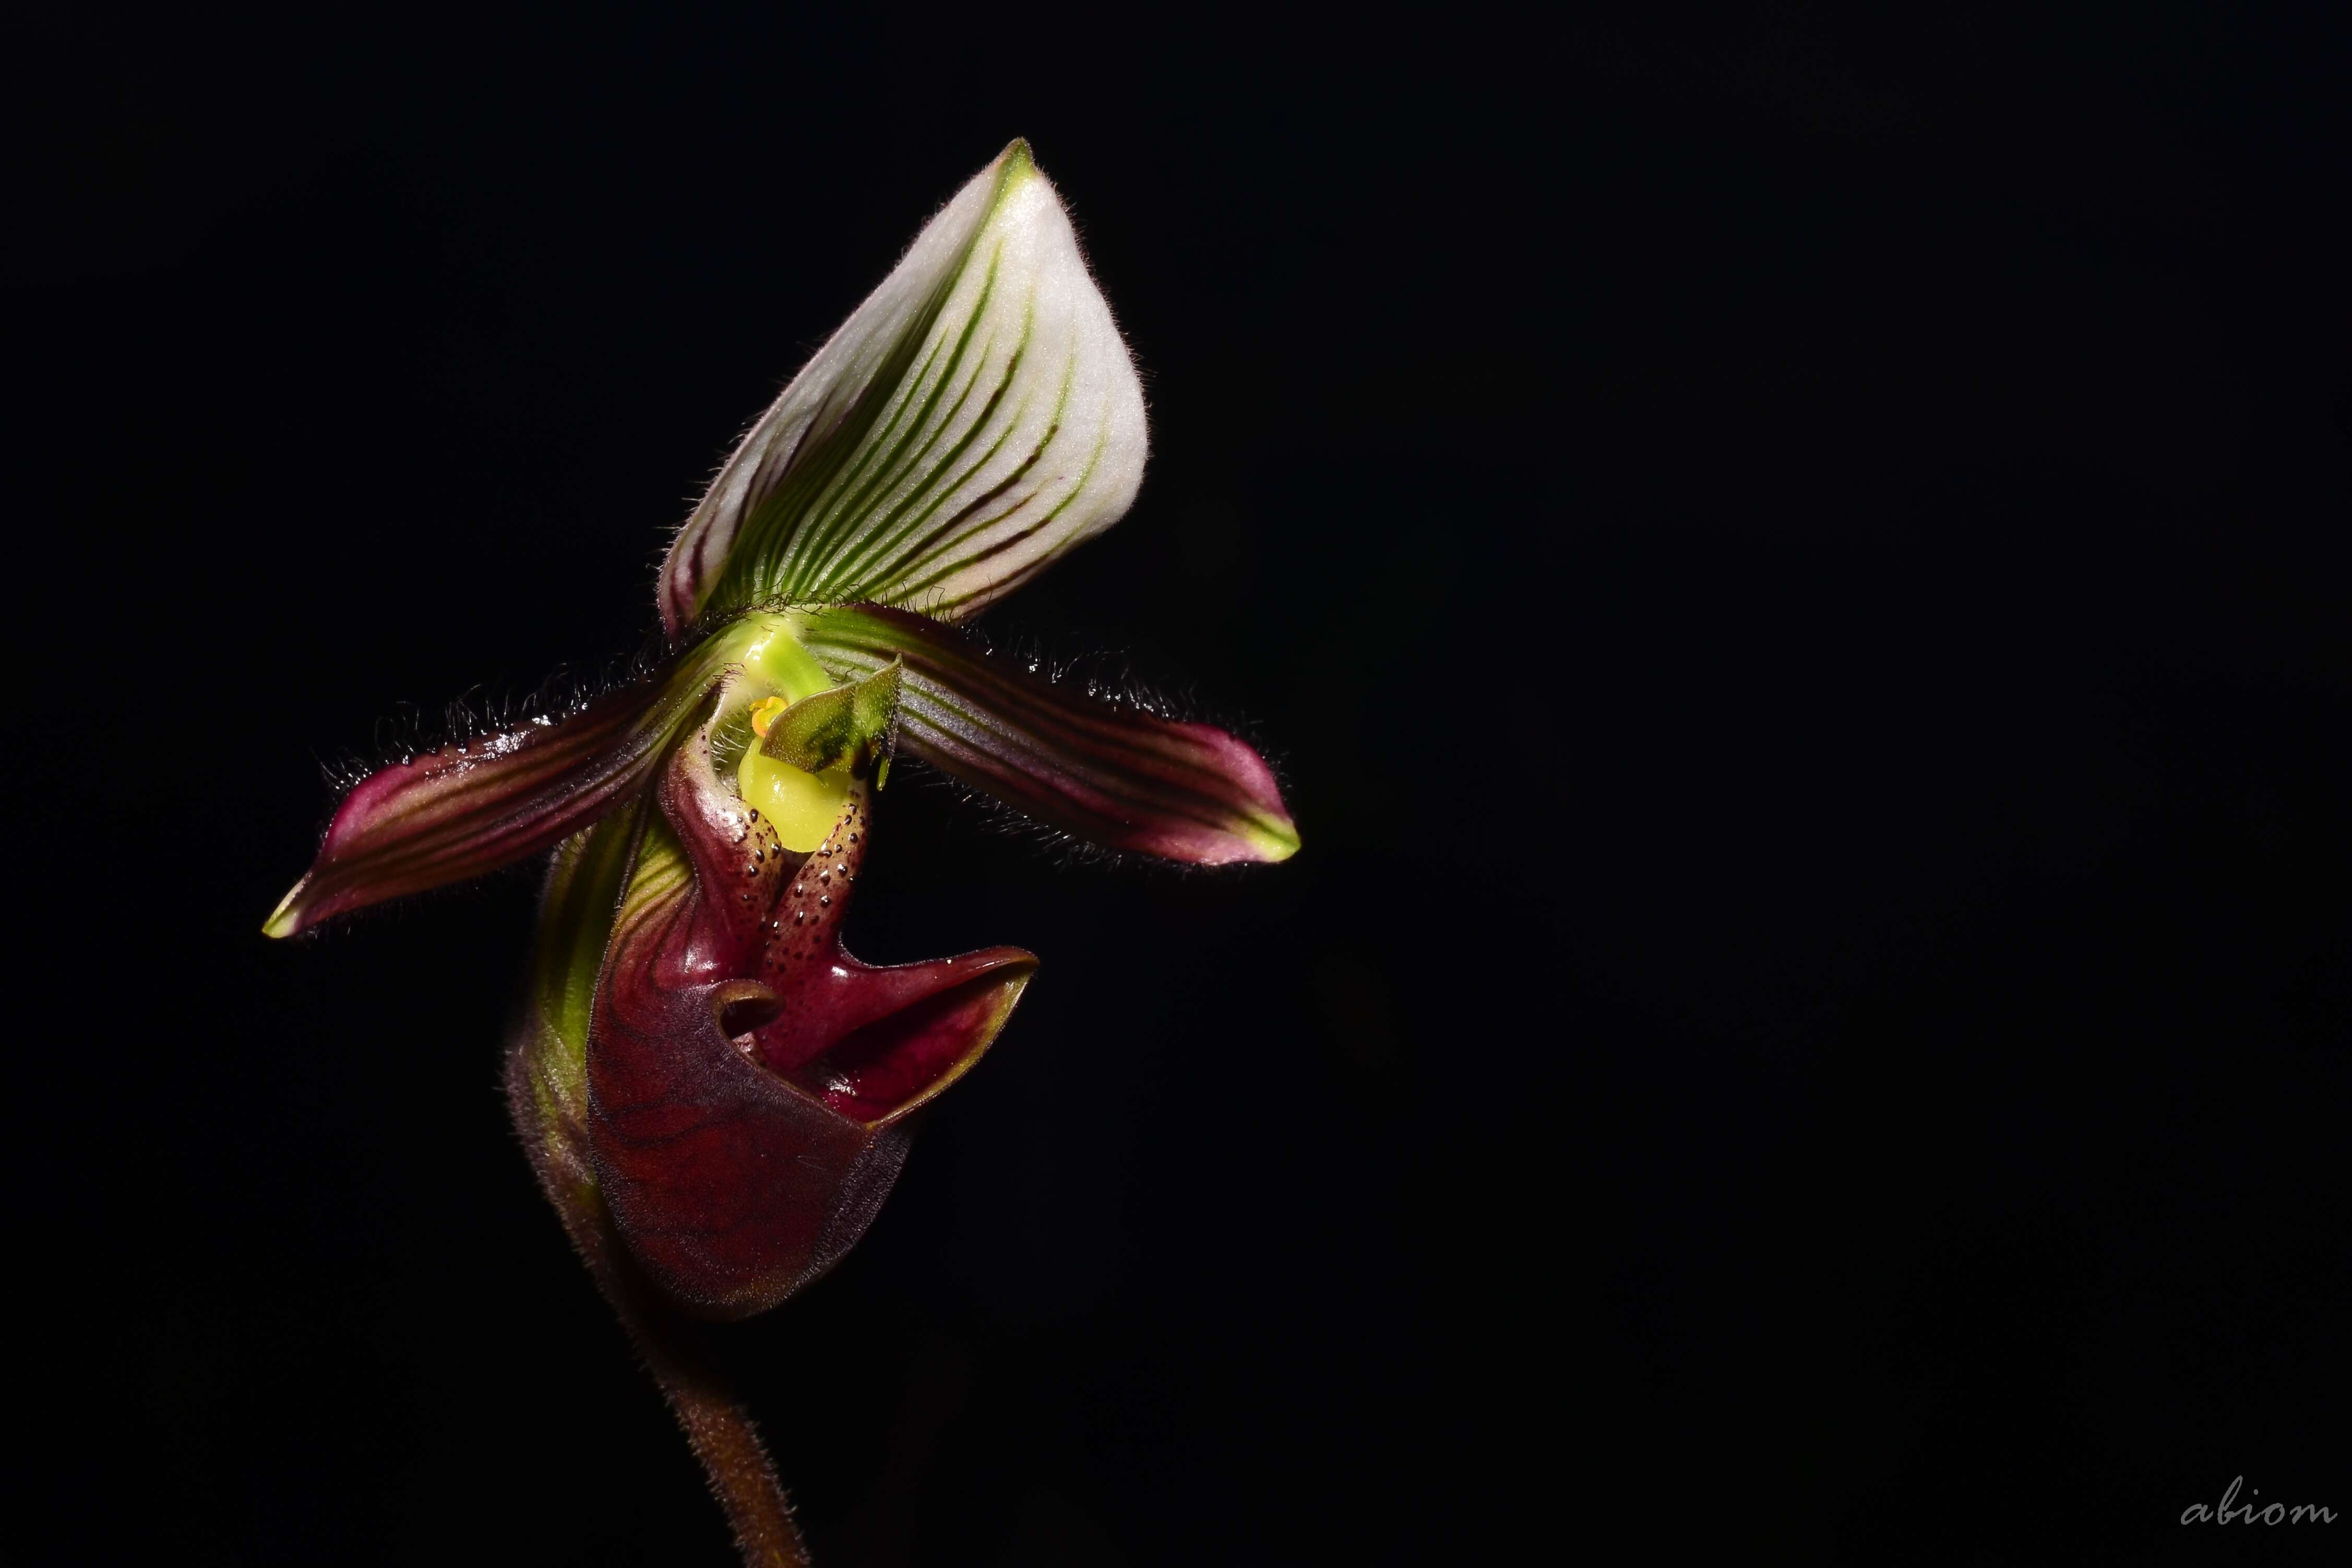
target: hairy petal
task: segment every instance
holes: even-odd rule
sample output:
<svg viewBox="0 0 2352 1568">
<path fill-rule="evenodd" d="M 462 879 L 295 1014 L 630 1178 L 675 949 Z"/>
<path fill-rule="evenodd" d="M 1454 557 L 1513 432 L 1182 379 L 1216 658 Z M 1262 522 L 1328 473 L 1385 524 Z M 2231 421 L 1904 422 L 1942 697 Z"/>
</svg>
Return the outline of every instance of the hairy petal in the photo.
<svg viewBox="0 0 2352 1568">
<path fill-rule="evenodd" d="M 838 678 L 854 679 L 902 659 L 898 748 L 1034 819 L 1097 844 L 1200 864 L 1281 861 L 1297 851 L 1298 836 L 1271 772 L 1256 751 L 1223 729 L 1139 714 L 1073 693 L 985 653 L 966 632 L 907 611 L 875 605 L 850 605 L 793 613 L 795 634 Z"/>
<path fill-rule="evenodd" d="M 682 657 L 659 676 L 610 694 L 561 721 L 541 720 L 383 768 L 358 784 L 337 810 L 309 873 L 291 889 L 263 927 L 271 936 L 289 936 L 343 913 L 490 873 L 547 849 L 594 821 L 648 784 L 662 752 L 692 722 L 724 669 L 763 628 L 747 620 L 729 625 Z"/>
<path fill-rule="evenodd" d="M 1140 384 L 1056 194 L 1017 141 L 931 220 L 897 268 L 823 348 L 745 435 L 672 545 L 656 595 L 673 633 L 707 614 L 757 603 L 862 600 L 916 604 L 950 618 L 973 613 L 1125 513 L 1139 486 L 1148 448 Z"/>
</svg>

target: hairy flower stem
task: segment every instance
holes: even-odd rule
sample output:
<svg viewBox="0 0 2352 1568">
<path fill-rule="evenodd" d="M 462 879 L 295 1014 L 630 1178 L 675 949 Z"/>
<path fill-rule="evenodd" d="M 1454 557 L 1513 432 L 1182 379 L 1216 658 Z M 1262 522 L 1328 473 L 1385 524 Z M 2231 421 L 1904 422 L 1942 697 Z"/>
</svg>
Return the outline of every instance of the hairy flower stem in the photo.
<svg viewBox="0 0 2352 1568">
<path fill-rule="evenodd" d="M 660 1386 L 727 1516 L 747 1568 L 803 1568 L 809 1560 L 773 1466 L 744 1407 L 729 1391 L 696 1343 L 709 1332 L 656 1299 L 624 1258 L 616 1270 L 597 1270 L 599 1286 L 615 1309 L 646 1367 Z"/>
<path fill-rule="evenodd" d="M 562 1218 L 565 1229 L 673 1411 L 728 1518 L 746 1568 L 806 1568 L 809 1559 L 776 1472 L 746 1410 L 726 1387 L 708 1351 L 709 1326 L 688 1319 L 658 1297 L 630 1261 L 596 1193 L 593 1175 L 572 1151 L 579 1142 L 549 1136 L 531 1087 L 523 1051 L 509 1055 L 508 1083 L 510 1109 L 543 1190 Z"/>
</svg>

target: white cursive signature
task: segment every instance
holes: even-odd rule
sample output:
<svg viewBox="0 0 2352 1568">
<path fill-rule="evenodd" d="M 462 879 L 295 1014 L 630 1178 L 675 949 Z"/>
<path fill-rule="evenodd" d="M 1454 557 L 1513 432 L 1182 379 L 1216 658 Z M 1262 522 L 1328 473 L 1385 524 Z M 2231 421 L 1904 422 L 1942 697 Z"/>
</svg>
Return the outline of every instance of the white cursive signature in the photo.
<svg viewBox="0 0 2352 1568">
<path fill-rule="evenodd" d="M 2312 1504 L 2299 1504 L 2290 1508 L 2275 1501 L 2267 1505 L 2236 1502 L 2244 1479 L 2241 1475 L 2231 1482 L 2222 1495 L 2218 1510 L 2212 1505 L 2196 1502 L 2184 1510 L 2179 1519 L 2182 1525 L 2209 1522 L 2274 1525 L 2282 1523 L 2335 1523 L 2336 1515 L 2331 1508 Z M 2261 1490 L 2256 1487 L 2251 1495 L 2258 1498 Z"/>
</svg>

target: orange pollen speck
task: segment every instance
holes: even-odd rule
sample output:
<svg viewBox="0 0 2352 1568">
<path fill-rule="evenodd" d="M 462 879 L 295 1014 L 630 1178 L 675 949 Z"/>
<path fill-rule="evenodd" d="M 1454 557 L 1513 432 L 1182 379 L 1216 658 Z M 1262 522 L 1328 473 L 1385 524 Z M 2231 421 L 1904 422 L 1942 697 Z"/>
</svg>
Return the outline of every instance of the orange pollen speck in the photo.
<svg viewBox="0 0 2352 1568">
<path fill-rule="evenodd" d="M 765 738 L 775 720 L 789 706 L 787 700 L 781 696 L 772 695 L 757 703 L 751 710 L 751 725 L 756 737 Z"/>
</svg>

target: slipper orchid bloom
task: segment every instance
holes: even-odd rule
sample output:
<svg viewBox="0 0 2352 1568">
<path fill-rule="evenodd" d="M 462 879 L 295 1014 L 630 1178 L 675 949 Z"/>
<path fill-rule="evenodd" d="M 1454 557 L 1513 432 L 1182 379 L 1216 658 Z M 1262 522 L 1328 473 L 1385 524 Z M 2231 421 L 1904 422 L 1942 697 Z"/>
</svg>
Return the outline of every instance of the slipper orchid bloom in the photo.
<svg viewBox="0 0 2352 1568">
<path fill-rule="evenodd" d="M 1137 375 L 1054 190 L 1017 141 L 948 203 L 890 274 L 750 429 L 671 545 L 656 590 L 670 655 L 653 674 L 565 714 L 383 767 L 343 800 L 311 867 L 266 923 L 272 936 L 554 852 L 508 1072 L 512 1106 L 546 1192 L 643 1345 L 651 1311 L 731 1320 L 769 1309 L 835 1262 L 866 1228 L 898 1174 L 910 1115 L 969 1069 L 1002 1030 L 1037 966 L 1030 953 L 1003 946 L 912 965 L 869 967 L 846 952 L 840 936 L 892 760 L 911 758 L 1063 834 L 1120 851 L 1199 864 L 1284 860 L 1298 841 L 1273 776 L 1256 752 L 1227 733 L 1093 699 L 993 656 L 960 626 L 1127 510 L 1145 466 L 1146 419 Z M 649 1351 L 751 1552 L 752 1533 L 686 1396 Z"/>
</svg>

